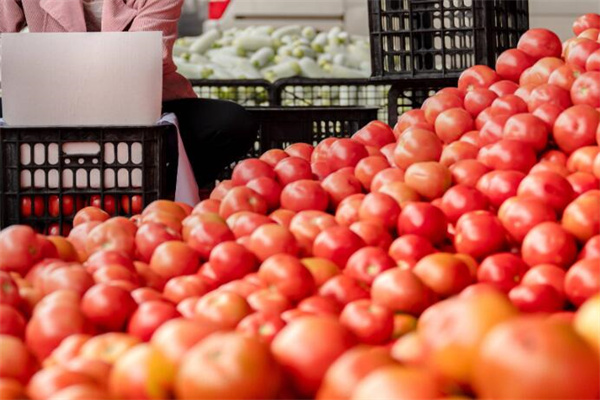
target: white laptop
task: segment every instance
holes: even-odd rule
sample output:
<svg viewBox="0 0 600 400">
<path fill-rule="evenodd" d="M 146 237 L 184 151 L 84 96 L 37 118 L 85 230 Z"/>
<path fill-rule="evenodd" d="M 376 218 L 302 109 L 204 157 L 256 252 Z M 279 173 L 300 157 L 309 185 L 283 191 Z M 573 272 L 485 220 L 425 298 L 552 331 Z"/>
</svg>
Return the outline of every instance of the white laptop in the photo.
<svg viewBox="0 0 600 400">
<path fill-rule="evenodd" d="M 1 49 L 1 79 L 3 118 L 8 126 L 120 126 L 153 125 L 159 120 L 161 112 L 162 84 L 162 37 L 160 32 L 113 32 L 105 33 L 7 33 L 0 35 Z"/>
</svg>

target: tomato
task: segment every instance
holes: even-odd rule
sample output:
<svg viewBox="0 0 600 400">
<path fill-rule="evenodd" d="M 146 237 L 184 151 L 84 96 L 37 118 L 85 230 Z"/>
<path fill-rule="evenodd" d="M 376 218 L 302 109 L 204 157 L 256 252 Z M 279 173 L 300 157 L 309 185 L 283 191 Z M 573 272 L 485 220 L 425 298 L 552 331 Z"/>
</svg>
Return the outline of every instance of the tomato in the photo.
<svg viewBox="0 0 600 400">
<path fill-rule="evenodd" d="M 427 122 L 433 125 L 440 114 L 446 110 L 453 108 L 463 108 L 463 102 L 461 98 L 453 94 L 447 93 L 441 93 L 427 99 L 424 103 L 422 107 Z"/>
<path fill-rule="evenodd" d="M 570 172 L 584 172 L 588 173 L 593 174 L 593 164 L 596 157 L 600 152 L 600 146 L 586 146 L 578 149 L 573 152 L 569 157 L 567 161 L 567 167 Z"/>
<path fill-rule="evenodd" d="M 435 121 L 435 131 L 438 137 L 445 143 L 450 143 L 456 141 L 465 133 L 473 129 L 474 127 L 474 122 L 471 114 L 462 108 L 451 108 L 439 114 Z"/>
<path fill-rule="evenodd" d="M 35 231 L 31 228 L 27 226 L 10 226 L 0 232 L 0 270 L 5 271 L 13 271 L 25 275 L 32 266 L 36 262 L 42 257 L 40 243 L 37 238 Z"/>
<path fill-rule="evenodd" d="M 588 58 L 585 65 L 585 70 L 590 71 L 600 71 L 600 49 L 594 51 Z"/>
<path fill-rule="evenodd" d="M 575 81 L 571 89 L 571 97 L 574 105 L 586 104 L 596 108 L 600 107 L 600 71 L 592 71 L 581 74 Z M 598 48 L 600 51 L 600 44 L 598 44 Z"/>
<path fill-rule="evenodd" d="M 312 275 L 315 282 L 316 287 L 319 288 L 327 281 L 331 278 L 340 274 L 340 268 L 334 263 L 329 260 L 321 258 L 316 258 L 307 258 L 301 259 L 302 264 L 307 268 Z"/>
<path fill-rule="evenodd" d="M 364 145 L 357 141 L 350 139 L 344 138 L 338 140 L 332 144 L 328 151 L 327 162 L 330 168 L 333 172 L 346 167 L 354 167 L 362 159 L 367 157 L 368 153 Z"/>
<path fill-rule="evenodd" d="M 289 228 L 292 218 L 297 214 L 293 211 L 289 210 L 278 209 L 273 212 L 269 216 L 274 222 L 286 228 Z"/>
<path fill-rule="evenodd" d="M 108 387 L 111 397 L 123 399 L 159 399 L 167 397 L 170 390 L 173 384 L 175 372 L 172 367 L 168 364 L 162 355 L 153 349 L 151 345 L 145 344 L 139 344 L 129 350 L 118 359 L 111 371 L 109 379 Z M 144 365 L 144 369 L 139 367 Z"/>
<path fill-rule="evenodd" d="M 215 200 L 221 201 L 225 196 L 230 189 L 234 187 L 232 181 L 230 180 L 224 180 L 219 183 L 211 193 L 209 198 Z"/>
<path fill-rule="evenodd" d="M 470 211 L 483 210 L 487 210 L 489 205 L 487 198 L 480 192 L 476 189 L 465 185 L 457 185 L 450 188 L 443 196 L 441 202 L 441 208 L 451 224 L 456 222 L 460 216 Z"/>
<path fill-rule="evenodd" d="M 337 316 L 341 313 L 342 309 L 339 302 L 335 299 L 331 297 L 327 297 L 319 295 L 313 295 L 315 296 L 308 297 L 304 299 L 298 304 L 297 308 L 299 311 L 308 313 L 312 315 L 332 315 Z"/>
<path fill-rule="evenodd" d="M 564 269 L 551 264 L 540 264 L 528 270 L 522 278 L 521 283 L 524 285 L 548 285 L 554 288 L 561 296 L 565 296 L 564 282 L 566 273 Z"/>
<path fill-rule="evenodd" d="M 195 314 L 194 318 L 203 323 L 207 322 L 214 325 L 220 330 L 230 330 L 235 328 L 240 321 L 252 312 L 252 311 L 246 300 L 240 295 L 236 293 L 223 290 L 216 290 L 205 295 L 195 304 Z"/>
<path fill-rule="evenodd" d="M 232 241 L 223 242 L 214 247 L 209 256 L 209 261 L 215 273 L 218 282 L 223 283 L 242 278 L 249 273 L 255 270 L 257 266 L 257 261 L 255 256 L 243 246 Z"/>
<path fill-rule="evenodd" d="M 273 210 L 278 208 L 282 189 L 278 182 L 276 180 L 269 177 L 260 177 L 249 181 L 246 185 L 247 187 L 255 191 L 256 193 L 264 198 L 267 204 L 268 210 Z"/>
<path fill-rule="evenodd" d="M 322 211 L 301 211 L 292 218 L 289 229 L 296 239 L 303 253 L 308 255 L 312 254 L 312 249 L 313 243 L 316 236 L 326 228 L 337 225 L 334 217 Z"/>
<path fill-rule="evenodd" d="M 473 281 L 468 265 L 463 261 L 452 254 L 446 253 L 436 253 L 427 255 L 417 262 L 412 270 L 415 275 L 428 287 L 436 294 L 443 297 L 447 297 L 460 292 Z"/>
<path fill-rule="evenodd" d="M 575 20 L 573 24 L 572 29 L 575 35 L 579 35 L 586 30 L 592 28 L 600 28 L 600 15 L 593 13 L 589 13 L 580 16 Z"/>
<path fill-rule="evenodd" d="M 9 273 L 5 271 L 0 271 L 0 304 L 14 307 L 18 308 L 22 300 L 19 294 L 19 289 L 16 283 Z"/>
<path fill-rule="evenodd" d="M 421 236 L 410 234 L 404 234 L 395 240 L 391 245 L 389 249 L 389 254 L 397 263 L 408 263 L 411 267 L 418 261 L 427 255 L 435 252 L 435 249 L 429 240 Z"/>
<path fill-rule="evenodd" d="M 357 400 L 366 400 L 371 398 L 374 391 L 385 398 L 391 398 L 398 396 L 397 398 L 418 398 L 422 399 L 433 398 L 439 398 L 441 395 L 441 389 L 438 381 L 434 373 L 424 368 L 393 365 L 381 367 L 360 381 L 354 390 L 351 398 Z"/>
<path fill-rule="evenodd" d="M 283 150 L 279 149 L 269 149 L 262 154 L 259 159 L 263 161 L 272 167 L 275 167 L 279 161 L 280 161 L 291 156 Z"/>
<path fill-rule="evenodd" d="M 449 169 L 438 162 L 421 162 L 413 164 L 406 170 L 405 179 L 406 184 L 420 195 L 431 200 L 442 196 L 451 184 L 452 177 Z"/>
<path fill-rule="evenodd" d="M 163 298 L 177 304 L 186 299 L 192 297 L 201 296 L 210 291 L 210 287 L 208 283 L 203 280 L 199 275 L 188 275 L 184 276 L 174 277 L 167 281 L 163 290 Z"/>
<path fill-rule="evenodd" d="M 546 263 L 554 264 L 561 267 L 566 268 L 572 263 L 576 256 L 577 250 L 574 237 L 563 228 L 557 222 L 545 222 L 539 224 L 529 231 L 523 240 L 522 251 L 523 258 L 526 263 L 531 266 Z"/>
<path fill-rule="evenodd" d="M 351 255 L 359 249 L 365 246 L 364 241 L 347 227 L 339 226 L 333 226 L 322 231 L 315 239 L 313 246 L 313 253 L 315 257 L 319 257 L 331 260 L 339 266 L 343 268 L 346 264 Z"/>
<path fill-rule="evenodd" d="M 394 325 L 393 314 L 389 309 L 383 306 L 371 303 L 371 300 L 364 299 L 362 300 L 357 300 L 346 305 L 340 316 L 340 323 L 344 326 L 357 337 L 360 342 L 368 344 L 381 344 L 387 342 L 391 337 Z"/>
<path fill-rule="evenodd" d="M 416 202 L 410 202 L 402 210 L 398 219 L 398 223 L 397 230 L 400 235 L 413 234 L 426 238 L 431 243 L 438 244 L 444 241 L 446 237 L 447 227 L 448 222 L 443 211 L 436 207 L 428 203 Z"/>
<path fill-rule="evenodd" d="M 220 216 L 226 219 L 237 212 L 244 211 L 250 211 L 265 215 L 267 213 L 268 207 L 266 200 L 256 192 L 248 187 L 244 186 L 240 186 L 231 189 L 223 199 L 220 205 L 219 212 Z"/>
<path fill-rule="evenodd" d="M 145 262 L 149 262 L 156 248 L 163 243 L 170 241 L 181 240 L 181 235 L 177 232 L 161 224 L 150 222 L 142 225 L 136 233 L 135 240 L 137 251 L 141 260 Z"/>
<path fill-rule="evenodd" d="M 453 87 L 446 87 L 436 92 L 436 94 L 443 94 L 445 93 L 454 95 L 462 99 L 464 99 L 466 92 L 463 90 Z"/>
<path fill-rule="evenodd" d="M 334 300 L 339 304 L 343 306 L 353 301 L 360 299 L 364 299 L 369 297 L 369 293 L 364 284 L 353 278 L 347 275 L 341 274 L 331 278 L 320 287 L 319 291 L 319 295 Z"/>
<path fill-rule="evenodd" d="M 493 102 L 491 107 L 492 113 L 498 115 L 502 114 L 511 115 L 527 112 L 528 109 L 527 104 L 523 99 L 518 96 L 514 94 L 510 94 L 498 98 Z"/>
<path fill-rule="evenodd" d="M 159 245 L 155 250 L 150 261 L 150 269 L 161 277 L 168 279 L 178 276 L 196 273 L 200 265 L 200 255 L 192 246 L 182 242 L 176 241 L 169 241 Z"/>
<path fill-rule="evenodd" d="M 467 92 L 477 88 L 489 88 L 489 86 L 499 80 L 500 78 L 495 71 L 487 66 L 481 65 L 476 65 L 465 70 L 460 76 L 458 82 L 458 88 Z"/>
<path fill-rule="evenodd" d="M 48 368 L 43 369 L 34 375 L 28 385 L 27 390 L 29 397 L 33 400 L 39 400 L 49 398 L 61 390 L 74 385 L 83 384 L 93 384 L 94 380 L 90 377 L 80 372 L 76 372 L 70 371 L 61 366 L 53 366 Z"/>
<path fill-rule="evenodd" d="M 496 93 L 489 89 L 483 88 L 477 88 L 467 92 L 467 93 L 464 99 L 464 108 L 470 113 L 473 118 L 475 118 L 483 111 L 487 108 L 490 107 L 493 102 L 498 96 Z"/>
<path fill-rule="evenodd" d="M 441 155 L 443 148 L 442 143 L 435 133 L 421 129 L 416 128 L 405 131 L 399 139 L 394 152 L 394 162 L 398 168 L 405 169 L 416 162 L 429 161 L 438 161 Z"/>
<path fill-rule="evenodd" d="M 321 183 L 322 188 L 326 191 L 329 196 L 332 207 L 336 208 L 339 204 L 342 201 L 347 197 L 353 194 L 362 193 L 362 187 L 360 182 L 354 175 L 341 171 L 337 171 L 327 176 Z"/>
<path fill-rule="evenodd" d="M 404 182 L 404 171 L 398 168 L 387 168 L 378 172 L 373 178 L 371 185 L 371 192 L 379 192 L 381 188 L 389 183 L 398 182 Z"/>
<path fill-rule="evenodd" d="M 573 188 L 576 195 L 580 195 L 588 191 L 597 189 L 600 185 L 599 186 L 600 180 L 591 173 L 583 172 L 576 172 L 569 175 L 567 179 Z"/>
<path fill-rule="evenodd" d="M 600 258 L 587 258 L 574 263 L 566 273 L 564 285 L 565 292 L 569 299 L 574 305 L 579 306 L 583 304 L 588 299 L 600 292 Z"/>
<path fill-rule="evenodd" d="M 269 287 L 275 288 L 282 294 L 293 301 L 301 300 L 314 292 L 315 288 L 315 283 L 311 273 L 300 261 L 299 259 L 293 256 L 285 254 L 277 254 L 264 261 L 260 268 L 258 273 L 261 280 Z"/>
<path fill-rule="evenodd" d="M 486 211 L 472 211 L 465 214 L 459 218 L 456 224 L 454 242 L 457 252 L 467 254 L 477 259 L 481 259 L 493 253 L 503 250 L 506 246 L 506 233 L 499 219 L 491 213 Z"/>
<path fill-rule="evenodd" d="M 476 159 L 479 149 L 476 145 L 463 141 L 456 141 L 444 147 L 440 160 L 440 162 L 443 166 L 450 167 L 459 161 L 469 159 Z"/>
<path fill-rule="evenodd" d="M 359 209 L 359 219 L 362 221 L 372 221 L 380 224 L 391 230 L 396 227 L 398 217 L 400 213 L 400 207 L 396 201 L 391 197 L 385 194 L 379 193 L 369 193 L 364 199 Z"/>
<path fill-rule="evenodd" d="M 17 309 L 12 306 L 4 304 L 0 304 L 0 320 L 2 321 L 2 325 L 0 327 L 0 335 L 10 335 L 16 337 L 20 339 L 24 339 L 25 329 L 26 325 L 26 321 L 24 317 Z"/>
<path fill-rule="evenodd" d="M 522 172 L 516 171 L 492 171 L 482 176 L 477 183 L 476 188 L 485 195 L 486 195 L 491 205 L 495 207 L 498 207 L 507 199 L 516 195 L 519 185 L 525 176 Z"/>
<path fill-rule="evenodd" d="M 366 125 L 352 136 L 352 139 L 366 146 L 373 146 L 377 148 L 380 148 L 389 143 L 395 142 L 395 137 L 392 128 L 383 122 L 379 121 L 372 121 Z"/>
<path fill-rule="evenodd" d="M 312 179 L 313 176 L 310 163 L 302 158 L 296 157 L 289 157 L 282 160 L 274 167 L 274 171 L 280 184 L 284 187 L 288 184 L 298 180 L 308 179 Z"/>
<path fill-rule="evenodd" d="M 112 365 L 130 349 L 140 343 L 140 339 L 125 333 L 111 332 L 85 339 L 84 337 L 78 339 L 84 343 L 76 343 L 77 350 L 77 354 L 73 354 L 69 360 L 65 361 L 65 365 L 77 356 L 92 360 L 98 360 Z M 72 336 L 61 343 L 61 347 L 67 341 L 71 340 Z"/>
<path fill-rule="evenodd" d="M 562 52 L 562 43 L 559 37 L 548 29 L 538 28 L 536 29 L 530 29 L 521 36 L 516 48 L 536 60 L 545 57 L 560 57 Z"/>
<path fill-rule="evenodd" d="M 512 289 L 509 293 L 509 297 L 513 303 L 521 312 L 528 313 L 534 313 L 545 312 L 549 313 L 561 311 L 565 302 L 564 298 L 556 289 L 549 285 L 541 284 L 522 284 Z"/>
<path fill-rule="evenodd" d="M 558 117 L 563 111 L 561 107 L 554 104 L 546 103 L 539 106 L 532 114 L 542 120 L 545 124 L 549 131 L 552 131 L 555 122 Z"/>
<path fill-rule="evenodd" d="M 514 115 L 507 120 L 503 130 L 503 138 L 520 141 L 531 145 L 536 152 L 539 152 L 545 149 L 548 138 L 548 130 L 544 122 L 540 119 L 530 114 L 525 113 Z"/>
<path fill-rule="evenodd" d="M 294 320 L 284 328 L 275 338 L 272 344 L 272 351 L 277 361 L 283 368 L 297 392 L 304 396 L 314 396 L 320 386 L 326 371 L 335 360 L 355 343 L 355 339 L 334 317 L 316 316 L 310 316 Z"/>
<path fill-rule="evenodd" d="M 591 40 L 587 38 L 578 38 L 573 40 L 573 41 L 565 51 L 565 60 L 567 63 L 576 65 L 584 68 L 587 60 L 596 50 L 600 49 L 600 43 L 596 42 L 595 40 Z"/>
<path fill-rule="evenodd" d="M 555 397 L 560 398 L 594 398 L 598 392 L 600 369 L 597 359 L 586 342 L 578 336 L 569 324 L 551 322 L 542 317 L 519 317 L 498 326 L 484 339 L 475 364 L 473 382 L 476 394 L 481 397 L 502 399 Z M 508 387 L 500 382 L 514 382 Z M 576 379 L 578 384 L 573 386 L 572 379 Z M 546 383 L 553 382 L 552 386 Z"/>
<path fill-rule="evenodd" d="M 275 173 L 272 166 L 271 166 L 265 162 L 255 158 L 251 158 L 249 159 L 243 160 L 236 164 L 233 170 L 231 179 L 234 186 L 244 185 L 249 182 L 257 178 L 265 177 L 270 178 L 275 178 Z"/>
<path fill-rule="evenodd" d="M 383 157 L 379 156 L 370 156 L 359 161 L 355 169 L 355 175 L 358 180 L 361 184 L 364 189 L 369 190 L 371 189 L 371 184 L 375 176 L 380 172 L 384 170 L 389 168 L 389 164 L 387 160 Z"/>
<path fill-rule="evenodd" d="M 510 80 L 518 83 L 520 76 L 524 70 L 530 67 L 534 64 L 534 59 L 524 52 L 517 49 L 509 49 L 500 54 L 496 62 L 496 71 L 501 78 Z"/>
<path fill-rule="evenodd" d="M 350 225 L 350 230 L 360 237 L 366 244 L 364 245 L 378 247 L 387 250 L 393 241 L 392 236 L 387 228 L 381 224 L 373 221 L 359 221 Z"/>
<path fill-rule="evenodd" d="M 553 132 L 555 140 L 559 147 L 565 152 L 570 153 L 582 147 L 596 144 L 596 131 L 600 121 L 600 113 L 588 105 L 576 105 L 564 111 L 558 118 L 554 126 Z"/>
<path fill-rule="evenodd" d="M 499 114 L 494 114 L 481 128 L 479 132 L 478 137 L 477 145 L 481 147 L 490 144 L 495 143 L 502 139 L 504 127 L 506 123 L 511 116 L 505 113 Z"/>
<path fill-rule="evenodd" d="M 113 220 L 109 220 L 95 227 L 88 234 L 85 243 L 85 250 L 87 254 L 91 255 L 96 252 L 102 250 L 113 250 L 124 253 L 126 255 L 133 256 L 135 251 L 135 232 L 131 233 L 128 229 L 116 222 L 110 222 Z"/>
<path fill-rule="evenodd" d="M 395 261 L 389 256 L 385 250 L 378 247 L 364 247 L 353 254 L 349 259 L 344 270 L 344 274 L 370 286 L 376 277 L 382 272 L 395 267 L 396 265 Z"/>
<path fill-rule="evenodd" d="M 40 196 L 27 196 L 21 198 L 20 208 L 21 216 L 28 218 L 32 216 L 40 217 L 44 215 L 45 211 L 44 198 Z"/>
<path fill-rule="evenodd" d="M 477 271 L 477 278 L 478 282 L 489 284 L 506 293 L 519 284 L 528 270 L 527 264 L 519 257 L 510 253 L 498 253 L 486 257 L 481 263 Z"/>
<path fill-rule="evenodd" d="M 600 202 L 600 190 L 592 190 L 583 194 L 575 199 L 565 208 L 562 220 L 562 224 L 564 228 L 579 240 L 583 242 L 600 233 L 600 211 L 597 206 Z"/>
<path fill-rule="evenodd" d="M 90 256 L 85 265 L 88 270 L 92 273 L 104 266 L 112 265 L 116 265 L 121 266 L 131 271 L 135 270 L 134 264 L 130 257 L 120 252 L 113 250 L 102 250 L 97 252 Z"/>
<path fill-rule="evenodd" d="M 582 67 L 572 64 L 567 64 L 558 68 L 552 72 L 547 83 L 561 87 L 563 89 L 570 91 L 574 83 L 577 79 L 584 71 Z"/>
<path fill-rule="evenodd" d="M 453 184 L 462 184 L 471 187 L 475 187 L 477 183 L 484 174 L 488 173 L 491 170 L 481 162 L 474 159 L 469 159 L 465 160 L 460 160 L 449 166 L 452 177 Z"/>
<path fill-rule="evenodd" d="M 319 183 L 311 180 L 299 180 L 286 185 L 284 188 L 281 195 L 281 207 L 287 209 L 298 212 L 304 210 L 318 210 L 325 211 L 329 204 L 329 198 L 328 194 Z"/>
<path fill-rule="evenodd" d="M 277 315 L 266 313 L 256 312 L 245 317 L 238 325 L 236 329 L 239 332 L 245 335 L 254 337 L 265 343 L 270 345 L 278 333 L 282 330 L 286 323 Z"/>
<path fill-rule="evenodd" d="M 285 311 L 291 309 L 292 305 L 289 299 L 276 289 L 269 287 L 271 288 L 260 289 L 248 295 L 247 300 L 249 306 L 256 312 L 262 312 L 271 315 L 279 315 Z"/>
<path fill-rule="evenodd" d="M 516 91 L 519 87 L 518 82 L 518 78 L 516 81 L 506 80 L 497 81 L 489 87 L 489 90 L 495 93 L 499 97 L 511 94 L 515 94 Z"/>
<path fill-rule="evenodd" d="M 76 264 L 62 266 L 51 270 L 42 276 L 41 288 L 44 294 L 48 294 L 61 289 L 70 290 L 81 296 L 90 288 L 94 285 L 94 281 L 90 273 L 83 267 L 77 264 Z"/>
<path fill-rule="evenodd" d="M 111 216 L 115 214 L 117 210 L 116 203 L 114 196 L 110 195 L 92 195 L 90 198 L 90 206 L 98 208 L 105 211 Z M 58 202 L 55 202 L 55 207 L 58 207 Z"/>
<path fill-rule="evenodd" d="M 418 315 L 434 302 L 436 298 L 434 292 L 430 289 L 411 271 L 396 268 L 385 271 L 375 278 L 371 291 L 372 300 L 375 304 L 379 304 L 387 307 L 395 312 L 402 312 L 414 315 Z"/>
<path fill-rule="evenodd" d="M 196 205 L 193 209 L 191 215 L 192 217 L 187 217 L 183 220 L 183 224 L 185 228 L 186 222 L 191 218 L 195 215 L 200 215 L 208 213 L 218 214 L 221 202 L 220 200 L 209 199 L 205 199 Z"/>
<path fill-rule="evenodd" d="M 271 256 L 276 254 L 283 253 L 294 255 L 298 254 L 299 249 L 296 240 L 290 231 L 284 227 L 276 224 L 267 224 L 259 227 L 254 231 L 250 237 L 249 248 L 256 256 L 260 261 L 264 261 Z"/>
<path fill-rule="evenodd" d="M 270 224 L 274 222 L 272 219 L 266 216 L 249 211 L 240 211 L 227 218 L 227 224 L 237 239 L 250 235 L 261 225 Z"/>
<path fill-rule="evenodd" d="M 149 341 L 156 330 L 164 323 L 169 320 L 179 317 L 180 315 L 175 306 L 170 303 L 162 301 L 146 301 L 138 306 L 137 310 L 133 314 L 130 319 L 127 329 L 128 333 L 144 341 Z"/>
<path fill-rule="evenodd" d="M 533 90 L 527 102 L 528 106 L 529 112 L 534 112 L 541 104 L 553 104 L 563 109 L 565 109 L 573 105 L 568 91 L 558 86 L 550 84 L 543 84 Z"/>
<path fill-rule="evenodd" d="M 362 203 L 366 194 L 358 194 L 352 195 L 342 201 L 338 207 L 335 214 L 336 222 L 341 225 L 345 226 L 349 226 L 359 220 L 359 210 Z"/>
<path fill-rule="evenodd" d="M 421 109 L 413 109 L 405 112 L 399 116 L 397 124 L 394 127 L 394 134 L 396 138 L 400 137 L 404 131 L 410 128 L 419 128 L 431 131 L 433 131 L 434 128 L 432 123 L 428 122 L 425 116 L 425 112 Z"/>
<path fill-rule="evenodd" d="M 554 172 L 548 171 L 542 171 L 529 174 L 520 182 L 517 193 L 522 197 L 536 198 L 545 202 L 552 207 L 559 215 L 575 196 L 573 189 L 567 180 L 563 177 Z"/>
<path fill-rule="evenodd" d="M 556 214 L 554 210 L 550 205 L 543 201 L 532 197 L 521 197 L 517 196 L 508 199 L 503 203 L 498 212 L 498 216 L 504 227 L 511 236 L 517 243 L 521 243 L 528 232 L 535 226 L 542 222 L 551 221 L 556 221 Z"/>
<path fill-rule="evenodd" d="M 358 346 L 342 354 L 331 366 L 327 371 L 324 377 L 323 382 L 317 394 L 316 399 L 320 400 L 331 399 L 345 400 L 350 399 L 355 387 L 367 376 L 372 372 L 382 367 L 394 364 L 394 360 L 389 355 L 387 351 L 380 347 L 364 346 Z"/>
<path fill-rule="evenodd" d="M 235 239 L 233 232 L 230 229 L 225 221 L 217 215 L 213 215 L 207 214 L 204 218 L 200 218 L 197 223 L 190 225 L 188 237 L 186 239 L 186 231 L 183 232 L 183 236 L 189 246 L 197 252 L 198 252 L 201 258 L 205 260 L 209 257 L 210 253 L 215 246 L 222 242 L 231 241 Z"/>
</svg>

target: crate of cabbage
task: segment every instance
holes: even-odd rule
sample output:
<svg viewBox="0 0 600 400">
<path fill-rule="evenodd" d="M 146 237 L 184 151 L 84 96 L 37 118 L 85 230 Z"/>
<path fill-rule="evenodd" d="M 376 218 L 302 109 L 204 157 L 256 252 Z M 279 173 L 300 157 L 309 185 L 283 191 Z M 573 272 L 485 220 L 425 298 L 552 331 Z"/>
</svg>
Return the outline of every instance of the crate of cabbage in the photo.
<svg viewBox="0 0 600 400">
<path fill-rule="evenodd" d="M 247 109 L 256 117 L 259 123 L 259 129 L 254 146 L 244 158 L 259 157 L 267 150 L 276 148 L 283 149 L 293 143 L 303 142 L 315 145 L 327 137 L 349 137 L 369 122 L 375 120 L 377 116 L 377 108 L 373 107 L 259 107 Z M 228 179 L 235 164 L 242 160 L 237 160 L 228 167 L 220 174 L 219 179 Z"/>
<path fill-rule="evenodd" d="M 197 37 L 184 37 L 177 40 L 173 51 L 174 61 L 180 73 L 189 79 L 210 79 L 223 80 L 242 79 L 249 80 L 264 79 L 271 82 L 290 77 L 354 79 L 365 78 L 371 76 L 371 64 L 368 38 L 349 34 L 336 27 L 326 32 L 317 32 L 314 27 L 292 25 L 276 29 L 269 26 L 254 26 L 242 29 L 234 28 L 223 31 L 210 30 Z"/>
</svg>

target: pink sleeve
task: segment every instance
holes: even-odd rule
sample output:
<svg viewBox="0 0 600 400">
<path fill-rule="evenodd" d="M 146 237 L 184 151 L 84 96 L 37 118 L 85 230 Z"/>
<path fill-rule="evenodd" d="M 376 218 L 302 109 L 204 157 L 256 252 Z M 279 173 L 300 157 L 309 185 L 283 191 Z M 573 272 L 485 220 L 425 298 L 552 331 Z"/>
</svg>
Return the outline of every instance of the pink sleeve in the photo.
<svg viewBox="0 0 600 400">
<path fill-rule="evenodd" d="M 0 32 L 18 32 L 25 27 L 26 22 L 21 2 L 21 0 L 0 0 Z"/>
<path fill-rule="evenodd" d="M 167 74 L 175 72 L 176 68 L 172 60 L 172 51 L 174 43 L 177 38 L 177 23 L 181 14 L 183 0 L 148 0 L 131 24 L 129 31 L 161 31 L 163 34 L 163 74 Z"/>
</svg>

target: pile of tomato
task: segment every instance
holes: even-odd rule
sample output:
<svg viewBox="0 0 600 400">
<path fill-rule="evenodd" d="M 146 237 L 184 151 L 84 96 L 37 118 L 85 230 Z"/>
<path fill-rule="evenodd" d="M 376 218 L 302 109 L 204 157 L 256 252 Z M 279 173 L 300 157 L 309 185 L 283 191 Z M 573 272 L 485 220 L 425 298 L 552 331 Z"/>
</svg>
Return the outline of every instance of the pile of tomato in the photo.
<svg viewBox="0 0 600 400">
<path fill-rule="evenodd" d="M 27 226 L 13 226 L 0 232 L 0 399 L 233 399 L 404 399 L 467 398 L 522 399 L 598 399 L 600 387 L 600 15 L 590 14 L 578 18 L 573 26 L 576 37 L 563 44 L 551 30 L 533 29 L 524 34 L 517 47 L 500 55 L 495 69 L 478 65 L 463 72 L 456 88 L 445 88 L 426 101 L 423 107 L 403 114 L 393 129 L 381 122 L 371 122 L 349 139 L 328 138 L 317 145 L 295 144 L 237 164 L 230 179 L 219 184 L 208 199 L 193 207 L 170 201 L 156 201 L 132 218 L 113 217 L 99 208 L 87 207 L 77 212 L 69 237 L 39 235 Z"/>
</svg>

